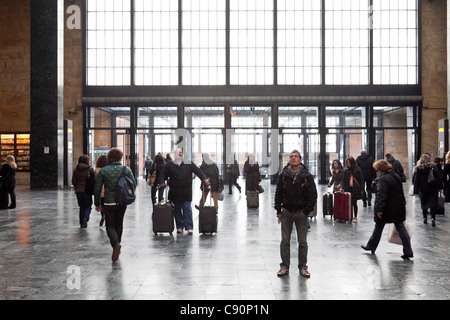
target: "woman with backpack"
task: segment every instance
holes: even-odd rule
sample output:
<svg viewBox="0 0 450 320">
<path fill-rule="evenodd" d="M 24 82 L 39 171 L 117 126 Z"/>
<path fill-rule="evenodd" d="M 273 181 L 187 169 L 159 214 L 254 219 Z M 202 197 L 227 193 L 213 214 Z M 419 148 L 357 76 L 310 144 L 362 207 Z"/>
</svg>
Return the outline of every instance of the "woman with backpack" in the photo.
<svg viewBox="0 0 450 320">
<path fill-rule="evenodd" d="M 123 223 L 125 212 L 128 206 L 117 203 L 116 198 L 116 190 L 123 171 L 124 171 L 126 176 L 136 185 L 136 181 L 130 168 L 122 166 L 123 152 L 117 148 L 113 148 L 107 153 L 108 165 L 101 169 L 98 174 L 95 186 L 94 195 L 94 203 L 97 211 L 100 212 L 102 208 L 100 201 L 102 187 L 104 187 L 104 205 L 103 207 L 105 215 L 107 233 L 110 240 L 110 243 L 113 249 L 112 260 L 114 262 L 118 259 L 121 248 L 121 239 L 123 231 Z"/>
</svg>

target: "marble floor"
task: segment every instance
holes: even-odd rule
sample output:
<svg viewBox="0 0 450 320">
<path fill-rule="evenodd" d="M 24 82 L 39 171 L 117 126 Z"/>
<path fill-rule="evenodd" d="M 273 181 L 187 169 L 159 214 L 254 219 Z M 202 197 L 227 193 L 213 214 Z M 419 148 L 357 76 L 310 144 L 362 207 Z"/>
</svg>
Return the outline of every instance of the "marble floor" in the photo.
<svg viewBox="0 0 450 320">
<path fill-rule="evenodd" d="M 359 246 L 366 243 L 373 229 L 373 211 L 359 203 L 358 223 L 347 223 L 335 221 L 328 216 L 323 218 L 320 208 L 318 217 L 311 220 L 311 228 L 308 234 L 309 251 L 308 262 L 311 278 L 307 279 L 300 276 L 295 267 L 287 277 L 279 278 L 276 274 L 279 268 L 280 229 L 273 208 L 274 186 L 267 180 L 263 180 L 264 194 L 260 195 L 260 209 L 247 209 L 245 198 L 234 189 L 233 195 L 226 194 L 224 201 L 220 202 L 218 233 L 211 236 L 198 233 L 198 211 L 194 209 L 194 234 L 154 235 L 152 231 L 150 188 L 140 179 L 137 201 L 126 212 L 121 254 L 117 263 L 111 263 L 111 249 L 105 228 L 98 225 L 100 214 L 93 212 L 87 229 L 80 229 L 78 223 L 78 207 L 74 191 L 65 189 L 41 190 L 17 189 L 18 208 L 0 211 L 0 300 L 110 300 L 114 299 L 135 300 L 314 300 L 318 299 L 411 300 L 450 300 L 450 204 L 446 204 L 447 216 L 438 216 L 436 228 L 422 223 L 419 199 L 407 196 L 407 219 L 414 227 L 412 242 L 415 257 L 410 261 L 401 260 L 402 247 L 387 242 L 387 227 L 375 256 L 363 251 Z M 291 248 L 293 266 L 297 265 L 297 252 L 294 230 Z M 200 199 L 199 179 L 194 182 L 194 199 Z M 328 190 L 322 184 L 318 187 L 320 195 Z M 322 207 L 322 200 L 319 196 L 318 207 Z M 404 184 L 406 194 L 409 185 Z"/>
</svg>

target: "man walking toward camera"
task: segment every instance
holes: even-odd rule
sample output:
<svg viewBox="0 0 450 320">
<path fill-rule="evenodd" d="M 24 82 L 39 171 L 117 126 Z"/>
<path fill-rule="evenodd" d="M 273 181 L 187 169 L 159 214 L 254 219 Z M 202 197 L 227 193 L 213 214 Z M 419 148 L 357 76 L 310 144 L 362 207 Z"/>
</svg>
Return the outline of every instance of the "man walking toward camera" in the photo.
<svg viewBox="0 0 450 320">
<path fill-rule="evenodd" d="M 277 274 L 279 277 L 289 274 L 290 260 L 290 242 L 294 222 L 296 227 L 298 243 L 298 266 L 300 274 L 305 277 L 311 277 L 307 265 L 307 255 L 308 251 L 307 236 L 308 225 L 307 221 L 309 213 L 313 211 L 317 200 L 317 191 L 313 176 L 301 165 L 301 157 L 299 151 L 295 150 L 290 153 L 289 163 L 279 175 L 275 195 L 275 209 L 277 213 L 278 222 L 281 223 L 281 234 L 282 238 L 280 246 L 281 261 L 280 268 Z"/>
</svg>

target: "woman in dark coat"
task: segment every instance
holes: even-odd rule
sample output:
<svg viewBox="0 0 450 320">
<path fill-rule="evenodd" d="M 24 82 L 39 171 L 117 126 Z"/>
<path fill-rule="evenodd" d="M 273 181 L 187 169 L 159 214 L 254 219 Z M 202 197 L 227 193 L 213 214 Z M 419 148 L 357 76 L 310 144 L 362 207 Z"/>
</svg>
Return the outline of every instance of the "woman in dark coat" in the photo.
<svg viewBox="0 0 450 320">
<path fill-rule="evenodd" d="M 343 179 L 341 185 L 341 192 L 347 192 L 351 193 L 354 215 L 353 222 L 357 222 L 357 217 L 358 211 L 357 200 L 362 199 L 362 195 L 364 190 L 364 179 L 363 174 L 361 170 L 357 165 L 356 160 L 352 157 L 348 157 L 346 160 L 346 166 L 344 172 Z"/>
<path fill-rule="evenodd" d="M 165 199 L 164 198 L 164 193 L 165 187 L 160 187 L 161 184 L 164 183 L 163 170 L 165 166 L 165 162 L 163 156 L 159 152 L 155 157 L 149 171 L 149 176 L 151 176 L 156 170 L 156 175 L 154 183 L 152 187 L 151 186 L 151 191 L 152 203 L 155 204 L 156 202 L 156 193 L 158 190 L 158 201 L 160 202 Z"/>
<path fill-rule="evenodd" d="M 374 212 L 375 229 L 366 246 L 360 246 L 365 250 L 370 250 L 373 254 L 376 250 L 382 235 L 383 229 L 386 223 L 394 223 L 399 233 L 403 246 L 403 259 L 408 259 L 413 257 L 413 253 L 409 235 L 404 225 L 406 217 L 406 202 L 403 191 L 402 180 L 398 174 L 394 173 L 390 164 L 384 160 L 380 160 L 374 163 L 374 168 L 380 176 L 377 180 L 377 188 Z"/>
<path fill-rule="evenodd" d="M 246 193 L 247 195 L 247 191 L 257 191 L 258 186 L 261 181 L 261 178 L 259 170 L 259 166 L 258 162 L 256 162 L 254 154 L 250 154 L 244 165 L 244 170 L 246 177 L 246 183 L 245 187 Z"/>
<path fill-rule="evenodd" d="M 438 199 L 439 193 L 443 188 L 442 181 L 438 175 L 438 171 L 436 170 L 435 165 L 428 154 L 423 154 L 420 158 L 419 163 L 414 169 L 414 194 L 418 194 L 420 198 L 423 215 L 423 220 L 426 225 L 427 219 L 428 209 L 430 209 L 430 213 L 432 220 L 432 226 L 435 226 L 435 222 L 436 214 L 438 206 Z M 430 184 L 428 181 L 430 170 L 434 170 L 433 171 L 436 177 L 437 183 L 435 184 Z"/>
<path fill-rule="evenodd" d="M 442 176 L 444 186 L 442 187 L 444 188 L 445 202 L 450 202 L 450 150 L 446 155 L 445 162 L 443 170 L 443 178 Z"/>
<path fill-rule="evenodd" d="M 216 163 L 211 160 L 210 159 L 208 154 L 204 152 L 203 156 L 203 160 L 200 168 L 209 180 L 209 189 L 203 181 L 201 184 L 202 196 L 199 203 L 199 208 L 204 207 L 205 202 L 208 195 L 211 190 L 211 196 L 214 201 L 214 205 L 216 212 L 218 211 L 219 189 L 219 171 Z"/>
<path fill-rule="evenodd" d="M 336 192 L 340 190 L 342 179 L 343 181 L 344 169 L 341 163 L 338 159 L 334 159 L 332 165 L 332 177 L 330 181 L 327 186 L 329 189 L 334 183 L 333 192 Z"/>
</svg>

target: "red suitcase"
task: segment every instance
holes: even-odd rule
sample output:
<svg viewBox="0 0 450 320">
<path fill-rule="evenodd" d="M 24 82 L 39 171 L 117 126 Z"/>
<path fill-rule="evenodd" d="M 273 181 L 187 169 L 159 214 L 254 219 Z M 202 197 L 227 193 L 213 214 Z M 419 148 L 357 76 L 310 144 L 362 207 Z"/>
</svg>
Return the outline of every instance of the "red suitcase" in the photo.
<svg viewBox="0 0 450 320">
<path fill-rule="evenodd" d="M 351 193 L 343 192 L 335 192 L 334 195 L 334 220 L 338 219 L 339 220 L 351 221 L 353 218 L 353 210 Z"/>
</svg>

